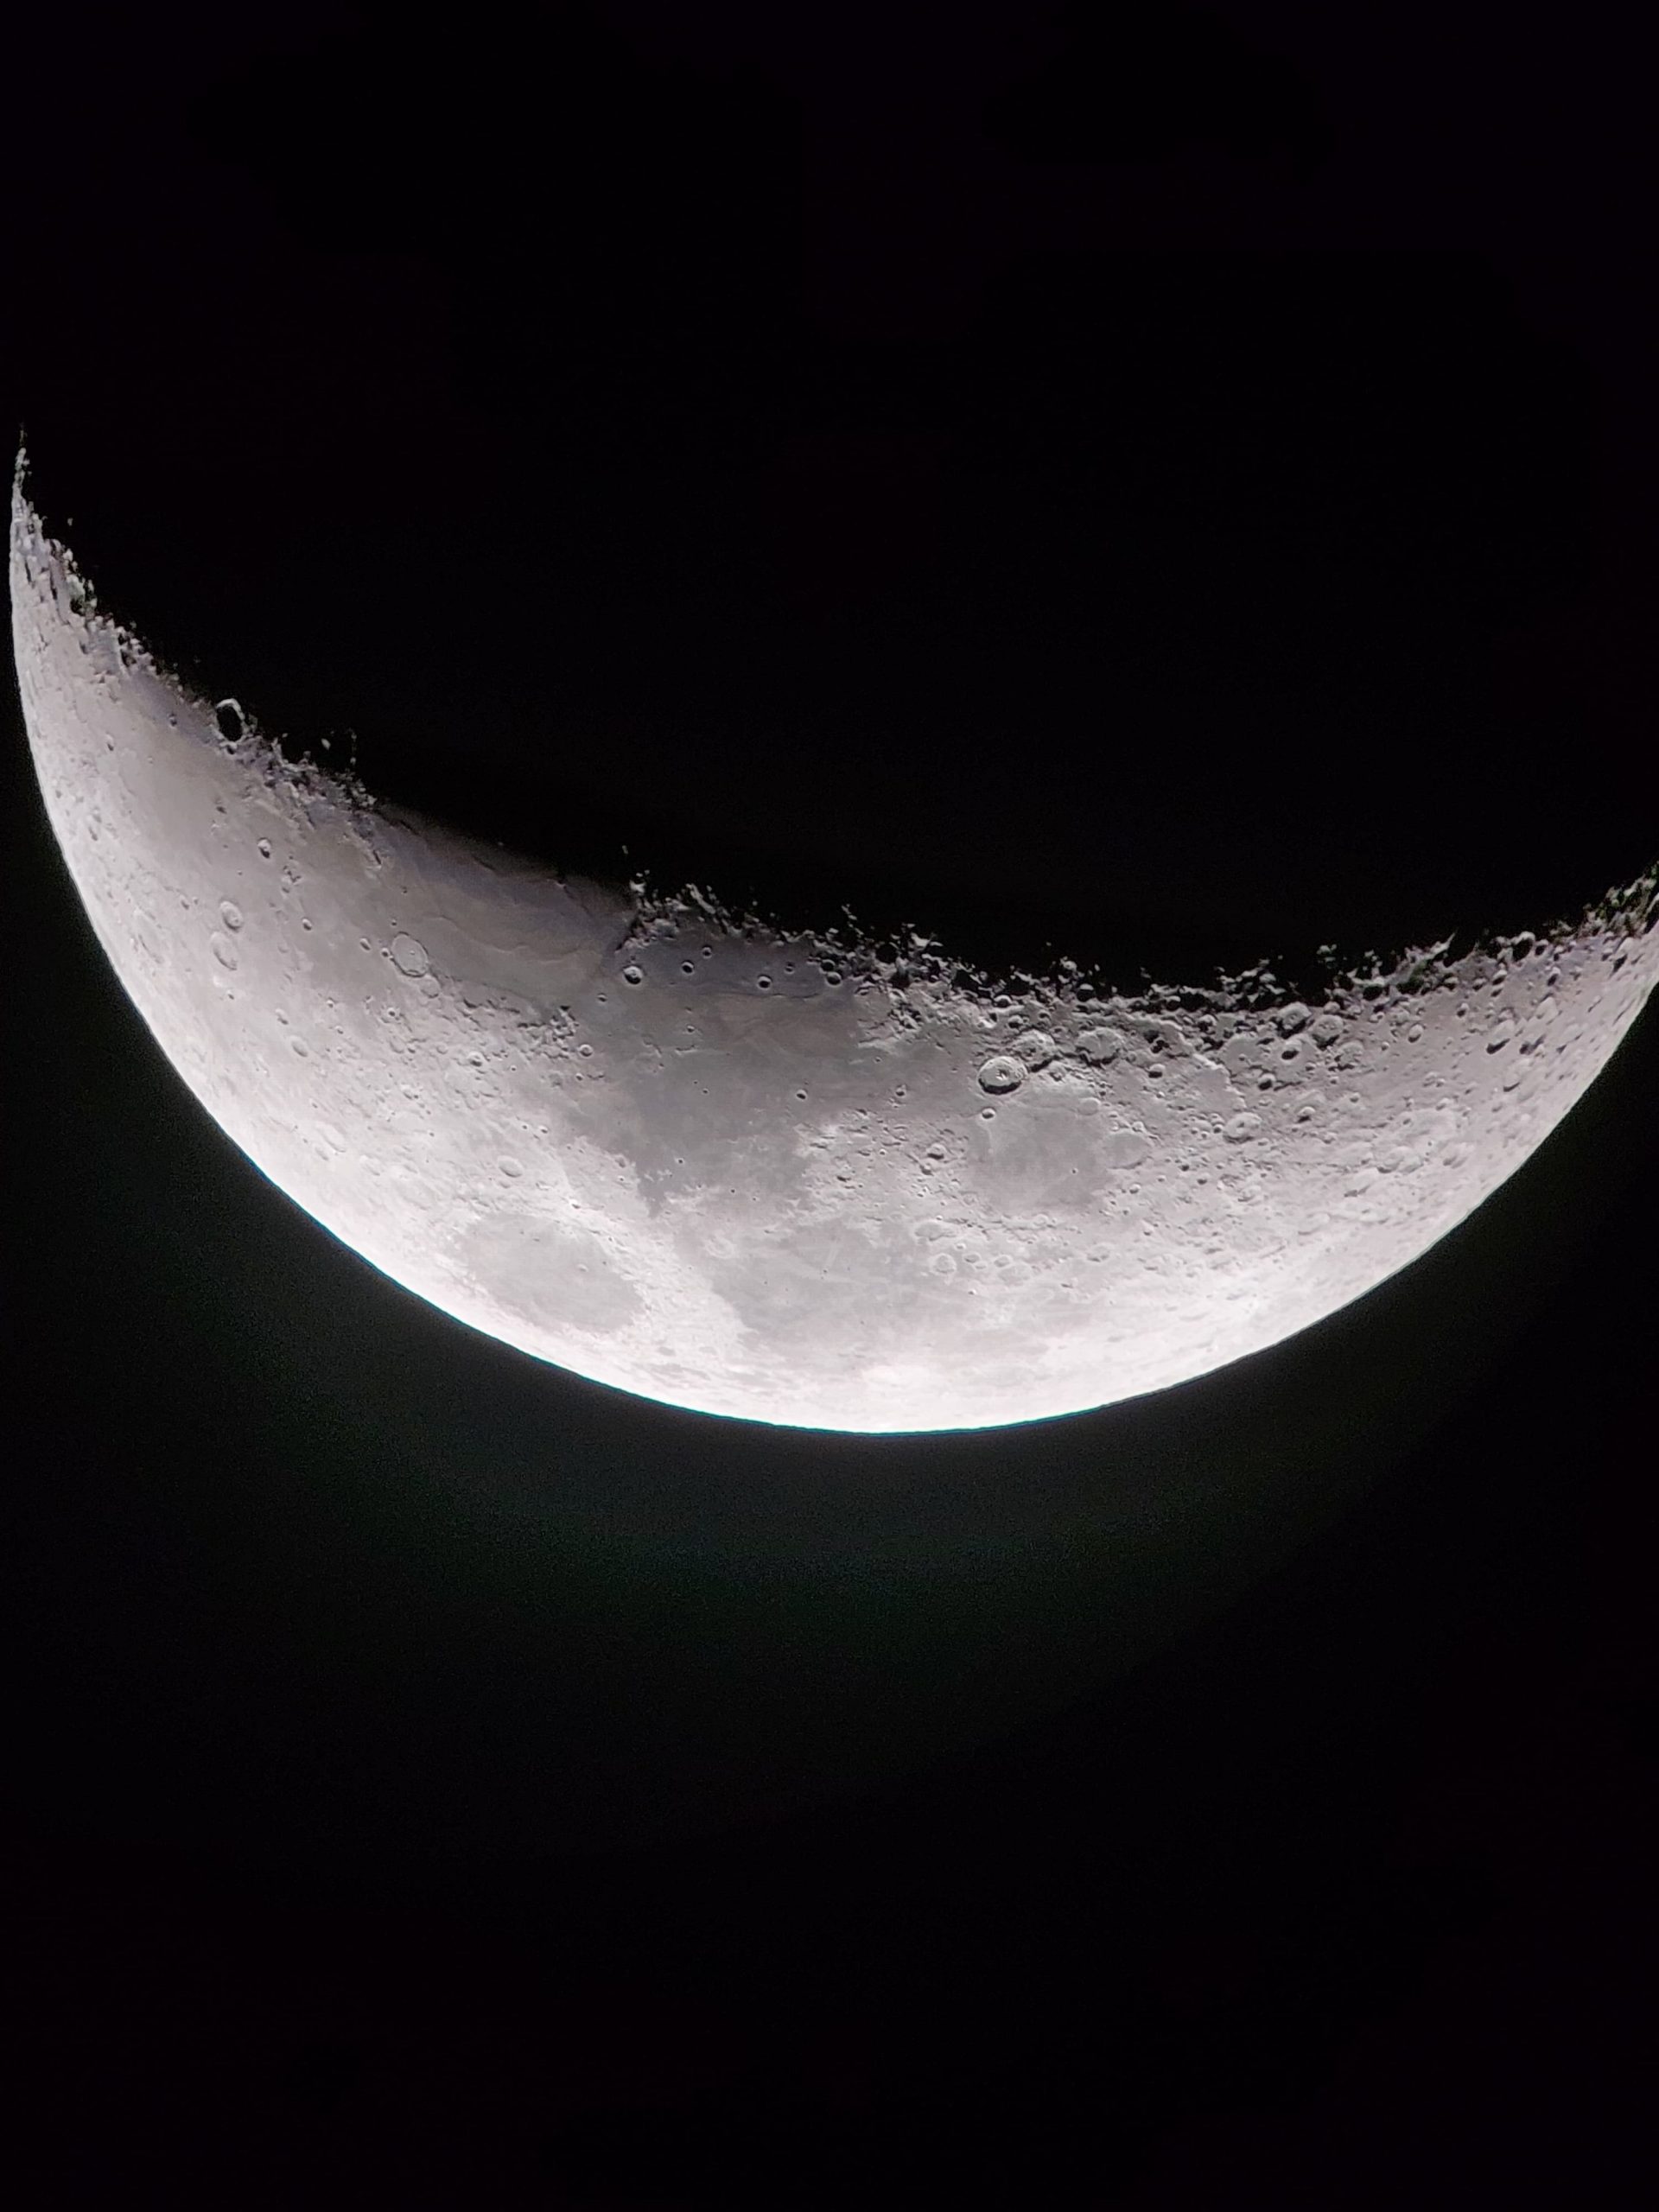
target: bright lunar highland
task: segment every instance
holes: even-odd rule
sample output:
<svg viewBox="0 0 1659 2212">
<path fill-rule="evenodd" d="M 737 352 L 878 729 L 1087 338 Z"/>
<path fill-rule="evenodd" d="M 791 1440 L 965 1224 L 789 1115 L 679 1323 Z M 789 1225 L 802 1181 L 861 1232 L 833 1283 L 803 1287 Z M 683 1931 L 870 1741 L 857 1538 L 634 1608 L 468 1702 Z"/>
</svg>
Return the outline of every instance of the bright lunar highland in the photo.
<svg viewBox="0 0 1659 2212">
<path fill-rule="evenodd" d="M 99 940 L 159 1046 L 215 1121 L 278 1188 L 391 1278 L 458 1319 L 538 1358 L 658 1402 L 777 1425 L 870 1432 L 972 1428 L 1063 1414 L 1166 1388 L 1270 1346 L 1365 1294 L 1445 1236 L 1525 1160 L 1604 1068 L 1659 976 L 1659 870 L 1555 927 L 1451 956 L 1451 941 L 1337 976 L 1314 1001 L 1291 1002 L 1268 971 L 1122 997 L 1076 971 L 996 983 L 966 972 L 930 940 L 875 947 L 849 931 L 785 931 L 728 912 L 707 893 L 603 887 L 463 840 L 372 799 L 349 779 L 292 763 L 241 714 L 197 697 L 98 606 L 67 550 L 47 537 L 19 482 L 11 513 L 10 582 L 16 664 L 28 734 L 51 824 Z"/>
</svg>

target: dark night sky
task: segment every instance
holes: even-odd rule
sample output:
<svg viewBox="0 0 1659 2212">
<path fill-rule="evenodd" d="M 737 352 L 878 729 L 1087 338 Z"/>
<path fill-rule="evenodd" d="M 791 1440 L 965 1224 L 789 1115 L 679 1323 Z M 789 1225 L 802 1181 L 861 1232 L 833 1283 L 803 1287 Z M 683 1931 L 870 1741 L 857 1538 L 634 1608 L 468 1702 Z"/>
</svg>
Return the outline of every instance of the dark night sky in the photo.
<svg viewBox="0 0 1659 2212">
<path fill-rule="evenodd" d="M 1417 1268 L 1290 1345 L 1162 1398 L 1018 1432 L 906 1441 L 772 1433 L 635 1403 L 474 1338 L 380 1279 L 269 1188 L 185 1094 L 110 976 L 55 858 L 13 705 L 7 718 L 10 1462 L 3 1507 L 5 2068 L 25 2094 L 6 2159 L 42 2204 L 160 2184 L 167 2202 L 480 2203 L 645 2212 L 908 2202 L 1166 2209 L 1644 2202 L 1651 2188 L 1659 1694 L 1653 1667 L 1656 1017 L 1523 1173 Z M 593 0 L 518 14 L 239 5 L 204 30 L 180 11 L 92 6 L 10 48 L 0 422 L 27 426 L 36 495 L 105 594 L 162 653 L 385 795 L 582 868 L 650 868 L 804 922 L 917 920 L 992 966 L 1069 952 L 1135 980 L 1551 921 L 1655 859 L 1659 326 L 1643 216 L 1659 187 L 1637 46 L 1586 8 L 1540 29 L 1411 4 L 1138 10 Z"/>
</svg>

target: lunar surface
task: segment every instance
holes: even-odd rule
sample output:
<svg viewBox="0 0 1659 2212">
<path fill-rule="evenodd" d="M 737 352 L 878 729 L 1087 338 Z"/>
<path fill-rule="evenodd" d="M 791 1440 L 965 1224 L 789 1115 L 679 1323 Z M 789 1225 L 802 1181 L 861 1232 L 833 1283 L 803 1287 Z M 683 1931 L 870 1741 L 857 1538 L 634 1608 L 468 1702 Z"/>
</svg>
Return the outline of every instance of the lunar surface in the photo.
<svg viewBox="0 0 1659 2212">
<path fill-rule="evenodd" d="M 1604 1068 L 1659 975 L 1659 869 L 1560 925 L 1451 957 L 1451 939 L 1331 980 L 1318 999 L 1293 1003 L 1268 971 L 1120 996 L 1071 968 L 1001 986 L 963 970 L 930 939 L 884 946 L 735 917 L 702 892 L 604 888 L 459 839 L 279 751 L 234 704 L 199 699 L 99 607 L 68 551 L 48 537 L 19 481 L 11 513 L 10 580 L 16 670 L 27 730 L 49 819 L 97 936 L 158 1045 L 214 1120 L 278 1188 L 398 1284 L 527 1354 L 654 1401 L 773 1424 L 869 1432 L 973 1428 L 1071 1413 L 1166 1388 L 1268 1347 L 1361 1296 L 1445 1236 L 1525 1160 Z"/>
</svg>

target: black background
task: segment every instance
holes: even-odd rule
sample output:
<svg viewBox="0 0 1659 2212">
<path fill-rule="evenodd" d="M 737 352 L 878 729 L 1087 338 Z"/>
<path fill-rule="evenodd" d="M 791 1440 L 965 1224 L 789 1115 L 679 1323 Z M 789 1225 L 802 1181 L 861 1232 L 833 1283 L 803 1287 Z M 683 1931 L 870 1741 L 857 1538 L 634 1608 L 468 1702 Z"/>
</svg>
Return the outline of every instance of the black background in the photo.
<svg viewBox="0 0 1659 2212">
<path fill-rule="evenodd" d="M 904 1440 L 774 1434 L 643 1405 L 518 1359 L 397 1293 L 269 1190 L 187 1097 L 106 970 L 54 855 L 14 710 L 7 765 L 12 1470 L 5 1493 L 7 2032 L 30 2202 L 159 2182 L 170 2200 L 780 2207 L 878 2200 L 1057 2206 L 1643 2202 L 1651 2186 L 1654 1789 L 1651 1024 L 1506 1190 L 1408 1274 L 1288 1346 L 1164 1398 L 1014 1433 Z M 241 7 L 216 20 L 97 7 L 10 46 L 3 397 L 30 441 L 35 494 L 117 610 L 175 663 L 386 795 L 580 868 L 699 881 L 792 921 L 919 922 L 995 968 L 1069 953 L 1133 982 L 1550 921 L 1652 861 L 1656 317 L 1642 215 L 1656 189 L 1639 52 L 1591 10 L 1539 28 L 1423 9 L 589 5 L 508 14 Z"/>
</svg>

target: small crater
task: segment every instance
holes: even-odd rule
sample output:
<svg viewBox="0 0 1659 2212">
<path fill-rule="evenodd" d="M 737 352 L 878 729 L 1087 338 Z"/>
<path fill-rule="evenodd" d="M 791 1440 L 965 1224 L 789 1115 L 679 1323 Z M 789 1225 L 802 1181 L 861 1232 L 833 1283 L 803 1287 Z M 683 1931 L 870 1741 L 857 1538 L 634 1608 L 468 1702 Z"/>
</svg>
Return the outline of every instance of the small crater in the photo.
<svg viewBox="0 0 1659 2212">
<path fill-rule="evenodd" d="M 1152 1148 L 1150 1141 L 1142 1131 L 1131 1128 L 1113 1128 L 1104 1132 L 1100 1140 L 1098 1157 L 1105 1166 L 1120 1169 L 1139 1166 L 1149 1157 Z"/>
<path fill-rule="evenodd" d="M 220 918 L 226 929 L 232 931 L 240 931 L 245 921 L 241 910 L 232 902 L 227 899 L 221 902 L 219 909 Z"/>
<path fill-rule="evenodd" d="M 1108 1065 L 1116 1060 L 1123 1049 L 1123 1038 L 1114 1029 L 1103 1027 L 1084 1031 L 1077 1039 L 1077 1050 L 1084 1060 L 1092 1065 Z"/>
<path fill-rule="evenodd" d="M 632 963 L 622 969 L 622 981 L 631 987 L 638 987 L 643 984 L 645 979 L 643 970 L 637 965 Z"/>
<path fill-rule="evenodd" d="M 1227 1143 L 1236 1145 L 1249 1141 L 1256 1135 L 1262 1125 L 1262 1116 L 1249 1110 L 1233 1115 L 1224 1125 L 1222 1134 Z"/>
<path fill-rule="evenodd" d="M 981 1090 L 994 1096 L 1007 1094 L 1018 1089 L 1025 1078 L 1026 1068 L 1020 1060 L 1010 1054 L 995 1054 L 982 1064 L 978 1072 L 977 1080 Z"/>
<path fill-rule="evenodd" d="M 401 973 L 414 979 L 423 976 L 428 972 L 429 964 L 429 956 L 423 945 L 415 937 L 401 932 L 394 936 L 390 949 L 392 960 Z"/>
<path fill-rule="evenodd" d="M 213 957 L 219 965 L 228 970 L 235 970 L 238 965 L 237 953 L 229 938 L 219 932 L 214 932 L 210 938 L 210 945 Z"/>
</svg>

